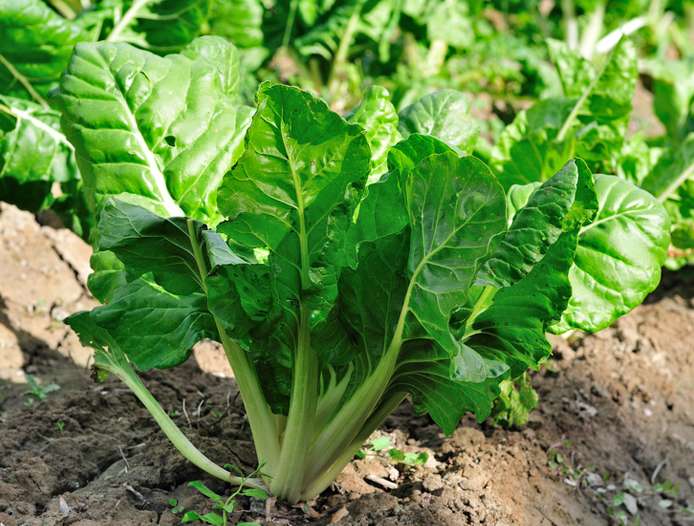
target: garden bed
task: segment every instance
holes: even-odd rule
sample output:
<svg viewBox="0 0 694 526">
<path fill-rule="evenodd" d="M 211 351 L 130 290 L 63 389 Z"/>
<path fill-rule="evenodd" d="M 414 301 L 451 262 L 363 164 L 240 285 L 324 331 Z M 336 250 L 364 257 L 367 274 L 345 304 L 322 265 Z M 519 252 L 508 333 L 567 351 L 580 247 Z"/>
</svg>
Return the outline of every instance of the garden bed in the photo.
<svg viewBox="0 0 694 526">
<path fill-rule="evenodd" d="M 536 525 L 605 524 L 622 514 L 648 525 L 685 524 L 687 500 L 694 505 L 694 388 L 694 276 L 686 270 L 666 278 L 648 302 L 610 328 L 594 336 L 554 339 L 555 358 L 532 380 L 542 400 L 525 428 L 520 431 L 481 426 L 467 420 L 448 438 L 426 417 L 416 417 L 406 405 L 388 419 L 377 434 L 388 447 L 365 448 L 365 457 L 350 464 L 334 486 L 316 501 L 293 509 L 277 502 L 242 499 L 235 519 L 266 524 L 429 525 Z M 60 321 L 68 313 L 93 306 L 84 286 L 90 250 L 68 231 L 37 224 L 33 216 L 0 204 L 0 480 L 0 523 L 6 525 L 111 525 L 178 524 L 181 516 L 171 512 L 172 497 L 184 508 L 205 511 L 206 500 L 186 484 L 200 478 L 219 493 L 226 490 L 220 483 L 206 478 L 175 451 L 131 393 L 113 379 L 99 385 L 89 377 L 89 353 Z M 197 354 L 202 369 L 191 359 L 184 367 L 146 375 L 146 383 L 190 438 L 216 462 L 234 464 L 249 472 L 256 466 L 253 447 L 234 381 L 220 376 L 224 371 L 212 346 Z M 427 454 L 427 461 L 410 467 L 387 455 L 389 449 Z M 41 400 L 27 394 L 27 374 L 44 386 L 55 384 L 60 387 Z"/>
</svg>

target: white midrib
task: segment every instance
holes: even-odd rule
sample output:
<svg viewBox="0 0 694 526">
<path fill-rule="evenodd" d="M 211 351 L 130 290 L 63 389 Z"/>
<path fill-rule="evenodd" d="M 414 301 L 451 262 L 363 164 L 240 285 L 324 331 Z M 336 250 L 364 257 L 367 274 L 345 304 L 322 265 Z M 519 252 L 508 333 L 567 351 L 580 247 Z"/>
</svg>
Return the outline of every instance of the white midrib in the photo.
<svg viewBox="0 0 694 526">
<path fill-rule="evenodd" d="M 120 35 L 128 26 L 137 15 L 140 10 L 150 2 L 150 0 L 135 0 L 129 9 L 125 13 L 122 18 L 118 21 L 111 32 L 106 39 L 106 41 L 117 41 Z"/>
<path fill-rule="evenodd" d="M 125 112 L 130 127 L 138 145 L 143 153 L 150 173 L 157 192 L 165 209 L 170 217 L 185 216 L 184 212 L 174 200 L 169 192 L 164 175 L 160 168 L 154 153 L 150 149 L 138 127 L 137 122 L 128 105 L 122 97 L 119 97 L 121 105 Z"/>
<path fill-rule="evenodd" d="M 0 106 L 0 111 L 5 109 L 8 114 L 12 115 L 18 119 L 24 119 L 50 136 L 53 140 L 66 146 L 73 152 L 74 148 L 64 135 L 34 116 L 29 112 L 17 108 L 6 106 Z"/>
</svg>

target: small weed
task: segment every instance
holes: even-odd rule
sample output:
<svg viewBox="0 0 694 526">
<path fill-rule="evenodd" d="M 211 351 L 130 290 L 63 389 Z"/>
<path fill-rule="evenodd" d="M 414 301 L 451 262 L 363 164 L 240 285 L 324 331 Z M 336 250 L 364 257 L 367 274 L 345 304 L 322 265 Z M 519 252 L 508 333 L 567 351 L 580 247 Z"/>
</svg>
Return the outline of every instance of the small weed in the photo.
<svg viewBox="0 0 694 526">
<path fill-rule="evenodd" d="M 606 506 L 608 516 L 617 524 L 624 526 L 638 526 L 642 525 L 641 510 L 647 508 L 656 512 L 665 513 L 673 517 L 694 517 L 694 510 L 678 502 L 680 491 L 679 485 L 669 480 L 655 482 L 659 469 L 654 474 L 649 482 L 640 482 L 630 477 L 628 473 L 612 474 L 604 471 L 599 475 L 594 466 L 584 467 L 576 462 L 575 453 L 571 449 L 571 443 L 567 441 L 551 447 L 547 450 L 548 466 L 562 476 L 566 484 L 586 493 Z"/>
<path fill-rule="evenodd" d="M 62 433 L 65 427 L 65 422 L 61 420 L 59 420 L 55 422 L 55 427 L 58 432 Z"/>
<path fill-rule="evenodd" d="M 27 406 L 31 406 L 34 402 L 45 400 L 49 394 L 60 389 L 60 386 L 54 383 L 50 383 L 44 386 L 39 384 L 34 376 L 27 374 L 26 377 L 30 389 L 24 393 L 27 397 L 25 402 Z"/>
<path fill-rule="evenodd" d="M 168 501 L 171 513 L 178 514 L 183 513 L 181 520 L 181 524 L 192 523 L 190 522 L 198 521 L 215 526 L 229 526 L 229 516 L 235 511 L 237 511 L 237 497 L 242 496 L 262 501 L 268 499 L 268 495 L 263 489 L 240 486 L 228 496 L 225 497 L 212 490 L 201 481 L 192 481 L 187 484 L 204 496 L 212 503 L 213 511 L 202 514 L 192 510 L 186 511 L 182 505 L 178 503 L 177 499 L 173 498 Z M 255 522 L 238 522 L 234 526 L 260 526 Z M 260 468 L 253 473 L 248 477 L 254 477 L 259 471 Z"/>
</svg>

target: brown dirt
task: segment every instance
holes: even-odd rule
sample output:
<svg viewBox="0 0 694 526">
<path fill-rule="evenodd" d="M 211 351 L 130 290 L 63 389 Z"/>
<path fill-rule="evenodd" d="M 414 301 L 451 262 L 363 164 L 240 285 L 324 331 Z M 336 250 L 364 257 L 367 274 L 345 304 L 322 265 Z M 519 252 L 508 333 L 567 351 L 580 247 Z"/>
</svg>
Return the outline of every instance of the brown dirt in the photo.
<svg viewBox="0 0 694 526">
<path fill-rule="evenodd" d="M 351 463 L 331 490 L 310 505 L 294 508 L 242 498 L 231 524 L 241 519 L 265 524 L 416 525 L 588 525 L 619 524 L 617 513 L 625 513 L 630 524 L 663 525 L 692 523 L 684 508 L 694 503 L 694 276 L 687 269 L 669 277 L 647 304 L 599 335 L 555 340 L 555 360 L 533 379 L 542 401 L 525 430 L 511 431 L 465 421 L 452 437 L 444 437 L 427 417 L 415 417 L 407 404 L 389 418 L 376 436 L 387 437 L 400 451 L 428 453 L 426 464 L 412 467 L 397 463 L 384 452 L 365 448 L 366 457 Z M 66 231 L 39 226 L 30 215 L 0 203 L 0 499 L 0 525 L 117 525 L 178 524 L 181 515 L 172 514 L 168 500 L 175 497 L 184 508 L 207 512 L 206 501 L 186 484 L 200 478 L 220 493 L 224 486 L 207 478 L 178 455 L 130 393 L 113 379 L 99 385 L 88 377 L 89 353 L 59 321 L 68 313 L 93 305 L 83 286 L 89 249 Z M 208 343 L 195 354 L 207 373 L 192 360 L 179 369 L 148 374 L 145 380 L 166 409 L 199 447 L 219 463 L 232 463 L 250 472 L 254 466 L 254 453 L 236 388 L 215 346 Z M 28 402 L 26 375 L 45 385 L 55 383 L 61 387 L 41 401 Z M 667 482 L 677 487 L 668 497 L 658 485 Z M 616 497 L 626 504 L 611 506 Z"/>
</svg>

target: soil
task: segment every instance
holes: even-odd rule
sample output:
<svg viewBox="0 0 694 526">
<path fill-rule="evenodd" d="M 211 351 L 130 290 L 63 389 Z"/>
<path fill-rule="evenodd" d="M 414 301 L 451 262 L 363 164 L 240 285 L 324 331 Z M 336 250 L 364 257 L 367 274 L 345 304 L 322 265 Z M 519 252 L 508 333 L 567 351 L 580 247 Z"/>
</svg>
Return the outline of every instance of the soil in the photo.
<svg viewBox="0 0 694 526">
<path fill-rule="evenodd" d="M 380 447 L 365 446 L 363 457 L 351 463 L 330 490 L 315 501 L 298 507 L 241 497 L 229 523 L 254 520 L 261 524 L 372 525 L 602 525 L 606 524 L 681 525 L 692 523 L 694 515 L 686 509 L 694 507 L 694 274 L 687 270 L 668 276 L 646 304 L 598 335 L 554 339 L 555 358 L 532 380 L 541 397 L 540 405 L 523 430 L 508 430 L 465 420 L 451 437 L 443 436 L 427 417 L 416 417 L 406 403 L 375 433 Z M 60 322 L 67 314 L 94 305 L 84 285 L 88 271 L 89 247 L 65 230 L 39 225 L 33 216 L 0 203 L 0 525 L 114 525 L 179 524 L 182 514 L 169 503 L 175 498 L 180 509 L 208 512 L 211 504 L 187 484 L 199 478 L 220 494 L 229 491 L 181 458 L 129 391 L 112 379 L 98 384 L 89 377 L 90 354 Z M 230 463 L 249 473 L 255 466 L 253 446 L 235 385 L 215 344 L 207 343 L 197 348 L 195 358 L 180 368 L 146 375 L 146 383 L 194 443 L 219 463 Z M 406 453 L 427 453 L 412 467 L 390 457 L 390 447 Z M 30 379 L 42 385 L 43 401 L 27 393 Z"/>
</svg>

